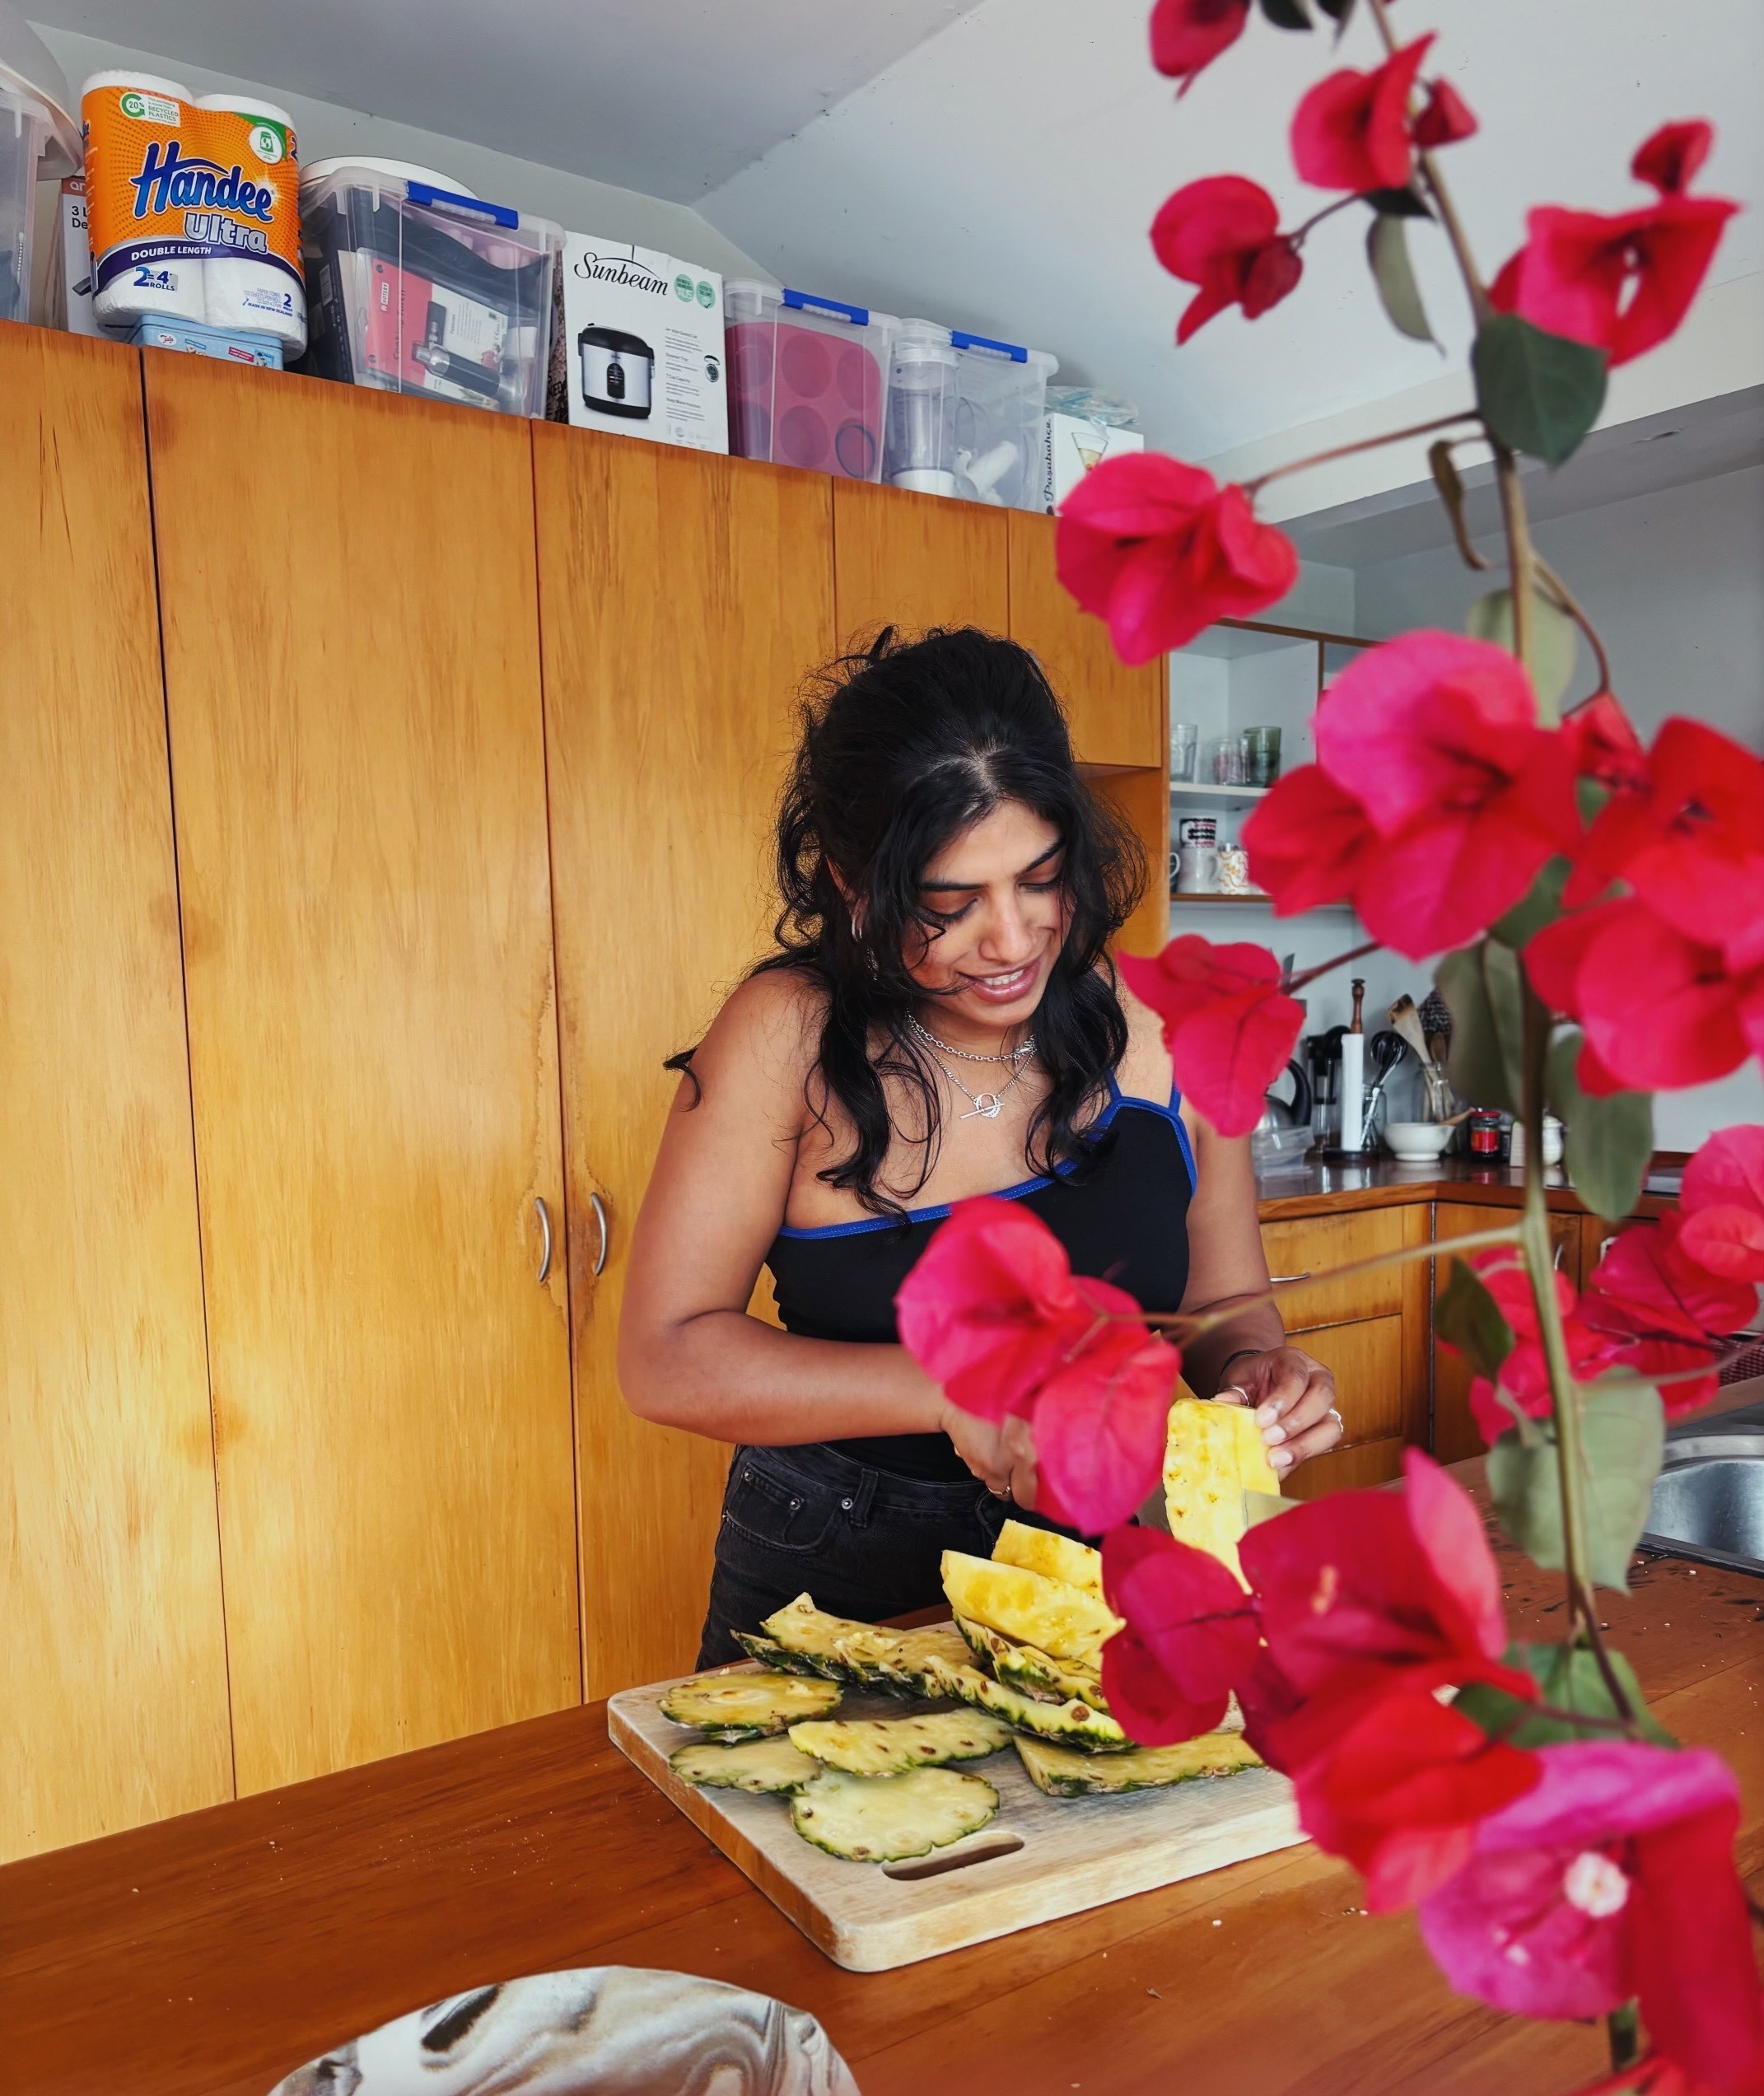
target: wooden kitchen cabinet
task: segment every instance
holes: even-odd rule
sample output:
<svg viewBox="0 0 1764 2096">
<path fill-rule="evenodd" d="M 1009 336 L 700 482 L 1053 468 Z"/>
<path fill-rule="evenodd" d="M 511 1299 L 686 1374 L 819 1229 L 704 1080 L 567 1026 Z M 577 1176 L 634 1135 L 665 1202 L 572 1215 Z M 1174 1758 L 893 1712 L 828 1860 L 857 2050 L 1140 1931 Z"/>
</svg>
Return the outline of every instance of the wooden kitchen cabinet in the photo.
<svg viewBox="0 0 1764 2096">
<path fill-rule="evenodd" d="M 1448 1463 L 1483 1453 L 1486 1445 L 1472 1415 L 1468 1399 L 1473 1370 L 1461 1354 L 1436 1342 L 1434 1349 L 1433 1453 L 1440 1462 Z M 1517 1207 L 1440 1201 L 1435 1206 L 1435 1236 L 1442 1240 L 1484 1231 L 1519 1219 Z M 1583 1238 L 1586 1223 L 1598 1221 L 1575 1212 L 1552 1211 L 1548 1221 L 1557 1266 L 1577 1287 L 1581 1281 Z M 1447 1287 L 1457 1262 L 1444 1257 L 1435 1262 L 1435 1288 L 1441 1293 Z M 1599 1223 L 1599 1235 L 1608 1235 L 1612 1225 Z"/>
<path fill-rule="evenodd" d="M 1414 1202 L 1266 1221 L 1261 1233 L 1272 1277 L 1317 1276 L 1277 1290 L 1276 1300 L 1290 1342 L 1334 1370 L 1344 1438 L 1340 1449 L 1304 1464 L 1282 1489 L 1297 1498 L 1314 1497 L 1323 1491 L 1381 1482 L 1400 1474 L 1404 1445 L 1426 1444 L 1429 1415 L 1430 1292 L 1427 1263 L 1421 1259 L 1331 1280 L 1331 1272 L 1386 1257 L 1428 1242 L 1429 1204 Z"/>
<path fill-rule="evenodd" d="M 1056 519 L 1022 511 L 1006 512 L 1009 543 L 1010 633 L 1035 654 L 1066 707 L 1078 759 L 1087 765 L 1139 768 L 1164 774 L 1168 754 L 1168 664 L 1163 655 L 1136 668 L 1122 664 L 1115 654 L 1104 622 L 1082 611 L 1057 580 L 1054 555 Z"/>
<path fill-rule="evenodd" d="M 562 1246 L 543 1278 L 541 1201 L 562 1237 L 562 1181 L 529 425 L 522 422 L 151 352 L 144 358 L 173 774 L 238 1790 L 246 1793 L 567 1706 L 580 1697 L 567 1300 Z"/>
<path fill-rule="evenodd" d="M 0 1567 L 0 1859 L 58 1846 L 219 1801 L 233 1793 L 177 903 L 138 358 L 123 347 L 7 324 L 0 328 L 1 574 L 8 595 L 0 727 L 0 1420 L 6 1500 Z"/>
<path fill-rule="evenodd" d="M 770 854 L 774 802 L 796 737 L 795 695 L 803 671 L 834 647 L 830 497 L 851 483 L 536 425 L 534 434 L 574 1319 L 586 1692 L 590 1697 L 689 1669 L 698 1650 L 729 1448 L 637 1419 L 620 1397 L 614 1345 L 631 1231 L 679 1081 L 663 1059 L 696 1043 L 748 964 L 768 948 L 775 905 Z"/>
<path fill-rule="evenodd" d="M 880 626 L 892 624 L 915 635 L 937 626 L 973 626 L 1001 636 L 1011 630 L 1006 512 L 987 506 L 843 478 L 826 483 L 832 502 L 835 646 L 842 650 L 866 642 Z M 798 663 L 792 680 L 800 679 L 805 665 Z M 714 470 L 707 460 L 699 471 Z"/>
</svg>

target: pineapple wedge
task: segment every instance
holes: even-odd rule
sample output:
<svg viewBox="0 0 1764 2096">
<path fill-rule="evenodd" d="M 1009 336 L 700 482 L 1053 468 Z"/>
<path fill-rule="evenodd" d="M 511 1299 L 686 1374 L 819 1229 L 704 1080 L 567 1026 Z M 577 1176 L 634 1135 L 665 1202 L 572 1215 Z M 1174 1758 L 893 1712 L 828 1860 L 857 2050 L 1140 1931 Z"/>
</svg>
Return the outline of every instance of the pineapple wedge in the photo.
<svg viewBox="0 0 1764 2096">
<path fill-rule="evenodd" d="M 1100 1599 L 1085 1590 L 1042 1574 L 947 1550 L 941 1558 L 943 1587 L 954 1613 L 1060 1660 L 1093 1660 L 1103 1643 L 1120 1627 L 1119 1621 Z"/>
<path fill-rule="evenodd" d="M 1108 1711 L 1098 1668 L 1090 1662 L 1059 1662 L 1030 1646 L 1015 1645 L 996 1632 L 964 1619 L 958 1627 L 973 1653 L 990 1667 L 998 1680 L 1040 1702 L 1065 1703 L 1078 1698 L 1100 1712 Z"/>
<path fill-rule="evenodd" d="M 940 1692 L 935 1684 L 932 1670 L 936 1661 L 960 1664 L 967 1657 L 961 1632 L 950 1623 L 940 1623 L 892 1635 L 889 1648 L 879 1662 L 884 1684 L 919 1696 L 935 1696 Z"/>
<path fill-rule="evenodd" d="M 992 1562 L 1022 1568 L 1078 1588 L 1100 1601 L 1103 1598 L 1101 1552 L 1065 1536 L 1012 1520 L 1006 1520 L 992 1553 Z"/>
<path fill-rule="evenodd" d="M 1063 1704 L 1049 1703 L 1029 1695 L 968 1664 L 953 1665 L 939 1661 L 933 1669 L 939 1691 L 1000 1718 L 1015 1730 L 1096 1753 L 1111 1753 L 1127 1748 L 1132 1744 L 1117 1720 L 1079 1698 Z"/>
<path fill-rule="evenodd" d="M 1185 1398 L 1176 1400 L 1170 1408 L 1163 1473 L 1165 1505 L 1170 1531 L 1178 1539 L 1216 1555 L 1241 1580 L 1238 1543 L 1248 1528 L 1244 1495 L 1246 1489 L 1277 1496 L 1280 1487 L 1252 1412 L 1244 1406 Z"/>
<path fill-rule="evenodd" d="M 805 1592 L 777 1612 L 760 1626 L 765 1637 L 805 1662 L 828 1679 L 855 1684 L 873 1683 L 884 1678 L 884 1663 L 898 1636 L 875 1626 L 827 1615 L 815 1608 L 811 1594 Z M 754 1648 L 744 1637 L 740 1641 L 751 1651 Z"/>
<path fill-rule="evenodd" d="M 1024 1767 L 1038 1788 L 1048 1795 L 1066 1797 L 1121 1793 L 1168 1786 L 1198 1778 L 1225 1776 L 1261 1763 L 1239 1733 L 1215 1732 L 1165 1748 L 1139 1748 L 1108 1755 L 1087 1753 L 1045 1740 L 1019 1737 L 1015 1743 Z"/>
</svg>

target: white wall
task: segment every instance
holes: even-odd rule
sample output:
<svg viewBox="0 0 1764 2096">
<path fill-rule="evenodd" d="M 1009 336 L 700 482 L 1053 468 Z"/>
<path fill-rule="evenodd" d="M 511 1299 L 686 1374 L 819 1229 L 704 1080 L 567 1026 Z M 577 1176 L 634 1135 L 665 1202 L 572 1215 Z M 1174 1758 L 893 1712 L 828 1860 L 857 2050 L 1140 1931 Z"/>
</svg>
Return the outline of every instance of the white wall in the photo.
<svg viewBox="0 0 1764 2096">
<path fill-rule="evenodd" d="M 239 90 L 263 94 L 291 112 L 304 162 L 352 153 L 412 161 L 451 176 L 484 198 L 556 220 L 567 230 L 651 246 L 726 275 L 761 273 L 751 258 L 689 207 L 516 157 L 332 102 L 289 92 L 267 81 L 247 80 L 40 24 L 37 30 L 64 72 L 76 98 L 82 79 L 97 70 L 124 68 L 168 76 L 199 93 Z"/>
<path fill-rule="evenodd" d="M 1685 714 L 1709 721 L 1754 750 L 1764 752 L 1764 468 L 1750 468 L 1539 524 L 1535 535 L 1546 558 L 1568 582 L 1602 633 L 1612 661 L 1615 688 L 1645 740 L 1669 714 Z M 1356 599 L 1362 631 L 1380 637 L 1423 624 L 1460 629 L 1470 601 L 1498 578 L 1468 572 L 1450 548 L 1388 561 L 1360 571 Z M 1764 1119 L 1764 1076 L 1756 1062 L 1716 1085 L 1659 1095 L 1655 1108 L 1656 1143 L 1664 1149 L 1693 1149 L 1715 1128 Z M 1591 689 L 1592 661 L 1583 643 L 1575 692 Z M 1482 541 L 1480 550 L 1496 556 L 1496 542 Z"/>
</svg>

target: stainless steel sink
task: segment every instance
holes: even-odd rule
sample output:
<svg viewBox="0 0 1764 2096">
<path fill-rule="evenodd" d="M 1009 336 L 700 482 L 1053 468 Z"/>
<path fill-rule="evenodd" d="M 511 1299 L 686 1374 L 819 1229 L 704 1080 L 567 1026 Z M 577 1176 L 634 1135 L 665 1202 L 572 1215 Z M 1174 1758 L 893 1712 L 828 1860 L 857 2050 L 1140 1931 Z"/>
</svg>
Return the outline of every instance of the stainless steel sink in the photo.
<svg viewBox="0 0 1764 2096">
<path fill-rule="evenodd" d="M 1668 1436 L 1661 1473 L 1655 1483 L 1642 1547 L 1764 1576 L 1764 1407 L 1749 1407 L 1706 1422 L 1690 1421 Z"/>
</svg>

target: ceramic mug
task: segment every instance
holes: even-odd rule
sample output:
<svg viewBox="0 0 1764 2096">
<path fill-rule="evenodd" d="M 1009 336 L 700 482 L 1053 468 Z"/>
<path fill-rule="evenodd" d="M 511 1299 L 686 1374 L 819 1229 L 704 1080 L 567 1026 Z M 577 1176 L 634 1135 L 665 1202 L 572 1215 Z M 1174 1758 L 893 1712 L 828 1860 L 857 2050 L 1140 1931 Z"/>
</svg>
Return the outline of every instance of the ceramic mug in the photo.
<svg viewBox="0 0 1764 2096">
<path fill-rule="evenodd" d="M 1178 852 L 1177 894 L 1205 894 L 1217 892 L 1218 848 L 1211 844 L 1184 844 Z"/>
</svg>

